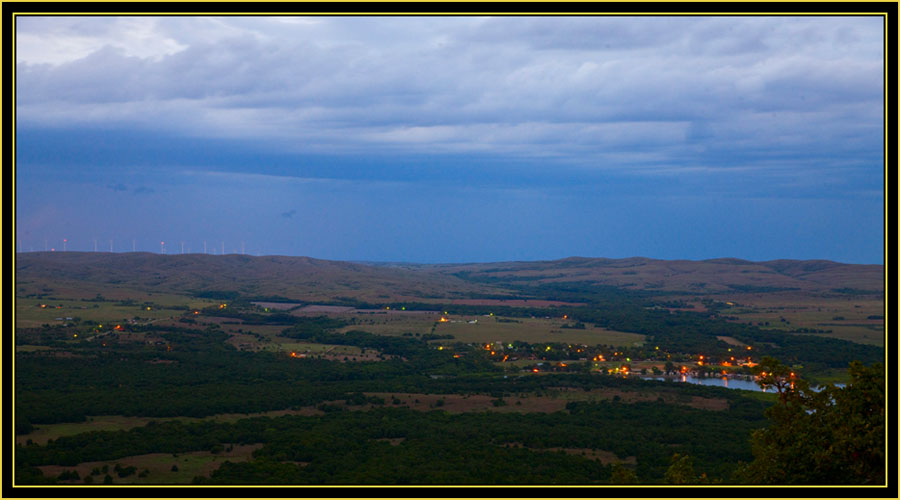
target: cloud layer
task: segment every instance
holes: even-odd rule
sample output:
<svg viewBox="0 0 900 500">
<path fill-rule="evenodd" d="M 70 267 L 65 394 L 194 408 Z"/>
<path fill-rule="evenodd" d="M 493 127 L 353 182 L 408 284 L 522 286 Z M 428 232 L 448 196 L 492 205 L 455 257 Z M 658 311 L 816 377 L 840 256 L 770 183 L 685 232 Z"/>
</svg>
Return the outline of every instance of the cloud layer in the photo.
<svg viewBox="0 0 900 500">
<path fill-rule="evenodd" d="M 49 127 L 109 126 L 171 132 L 192 137 L 260 141 L 289 152 L 316 153 L 383 151 L 393 153 L 475 153 L 558 160 L 592 169 L 679 169 L 685 167 L 770 166 L 772 160 L 787 162 L 799 155 L 827 162 L 878 162 L 882 132 L 883 55 L 880 18 L 336 18 L 36 18 L 20 19 L 18 27 L 17 93 L 19 125 Z"/>
</svg>

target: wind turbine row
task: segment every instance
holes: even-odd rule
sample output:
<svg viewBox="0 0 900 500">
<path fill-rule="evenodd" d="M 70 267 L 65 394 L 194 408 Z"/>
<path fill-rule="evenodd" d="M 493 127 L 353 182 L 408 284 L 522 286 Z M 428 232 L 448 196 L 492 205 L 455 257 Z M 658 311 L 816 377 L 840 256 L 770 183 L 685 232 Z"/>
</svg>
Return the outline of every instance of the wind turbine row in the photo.
<svg viewBox="0 0 900 500">
<path fill-rule="evenodd" d="M 225 241 L 220 241 L 219 248 L 214 247 L 208 248 L 207 240 L 203 240 L 203 254 L 209 254 L 211 249 L 212 255 L 225 255 Z M 185 244 L 185 241 L 180 241 L 180 254 L 191 253 L 191 246 Z M 44 251 L 56 252 L 57 246 L 50 246 L 50 241 L 44 237 Z M 160 241 L 160 254 L 167 254 L 167 247 L 165 241 Z M 96 237 L 91 240 L 93 244 L 93 252 L 99 252 L 98 240 Z M 62 251 L 68 251 L 68 238 L 62 238 Z M 245 241 L 240 241 L 240 255 L 246 255 Z M 109 239 L 109 253 L 115 252 L 114 239 Z M 131 252 L 137 252 L 136 242 L 136 238 L 133 238 Z M 25 242 L 19 242 L 23 247 Z M 234 252 L 239 252 L 235 249 Z"/>
</svg>

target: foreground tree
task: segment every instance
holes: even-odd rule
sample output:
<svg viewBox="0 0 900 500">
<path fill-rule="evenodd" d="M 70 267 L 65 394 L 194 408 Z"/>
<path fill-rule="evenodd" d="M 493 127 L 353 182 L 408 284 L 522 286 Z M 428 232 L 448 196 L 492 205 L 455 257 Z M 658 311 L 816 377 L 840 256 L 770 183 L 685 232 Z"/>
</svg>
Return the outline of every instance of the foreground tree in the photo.
<svg viewBox="0 0 900 500">
<path fill-rule="evenodd" d="M 673 455 L 669 469 L 665 472 L 665 483 L 677 485 L 694 484 L 698 483 L 698 479 L 694 470 L 693 461 L 689 455 L 682 456 L 677 453 Z"/>
<path fill-rule="evenodd" d="M 624 485 L 637 484 L 638 480 L 634 471 L 620 463 L 614 463 L 611 467 L 611 473 L 610 484 L 620 484 Z"/>
<path fill-rule="evenodd" d="M 770 427 L 754 432 L 751 439 L 754 461 L 740 469 L 735 477 L 738 482 L 772 484 L 841 484 L 864 485 L 883 484 L 885 480 L 884 375 L 882 365 L 877 364 L 867 367 L 858 362 L 851 363 L 849 369 L 850 381 L 845 388 L 828 385 L 818 392 L 812 390 L 807 382 L 800 379 L 788 368 L 771 358 L 764 358 L 759 367 L 760 385 L 774 386 L 779 392 L 779 401 L 766 412 L 771 422 Z"/>
</svg>

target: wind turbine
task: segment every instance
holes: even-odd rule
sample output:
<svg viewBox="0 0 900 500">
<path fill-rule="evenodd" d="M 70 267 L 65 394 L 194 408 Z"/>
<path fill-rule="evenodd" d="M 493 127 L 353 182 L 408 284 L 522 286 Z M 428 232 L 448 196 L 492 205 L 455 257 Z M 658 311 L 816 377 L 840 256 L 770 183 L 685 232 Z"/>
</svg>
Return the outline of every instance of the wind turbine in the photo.
<svg viewBox="0 0 900 500">
<path fill-rule="evenodd" d="M 165 242 L 163 241 L 160 242 L 161 250 L 161 254 L 165 254 Z"/>
<path fill-rule="evenodd" d="M 181 254 L 184 254 L 184 241 L 181 241 Z"/>
<path fill-rule="evenodd" d="M 67 241 L 68 241 L 65 237 L 63 240 L 64 245 L 63 246 L 63 250 L 65 253 L 67 246 Z"/>
<path fill-rule="evenodd" d="M 110 253 L 113 253 L 113 239 L 111 239 L 109 240 L 110 246 Z"/>
<path fill-rule="evenodd" d="M 95 237 L 93 241 L 94 245 L 94 252 L 98 252 L 97 241 L 97 240 Z"/>
<path fill-rule="evenodd" d="M 136 239 L 133 238 L 132 244 L 133 242 L 132 248 L 132 252 L 135 252 L 136 250 Z"/>
</svg>

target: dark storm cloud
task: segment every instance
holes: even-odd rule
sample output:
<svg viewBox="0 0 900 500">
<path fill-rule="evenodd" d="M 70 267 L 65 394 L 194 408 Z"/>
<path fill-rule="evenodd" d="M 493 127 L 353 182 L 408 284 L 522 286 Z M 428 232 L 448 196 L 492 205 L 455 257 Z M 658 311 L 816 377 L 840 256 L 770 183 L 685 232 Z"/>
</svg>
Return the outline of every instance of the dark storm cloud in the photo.
<svg viewBox="0 0 900 500">
<path fill-rule="evenodd" d="M 395 19 L 154 19 L 140 20 L 80 19 L 67 26 L 57 18 L 55 32 L 34 19 L 20 28 L 19 36 L 41 47 L 89 38 L 97 48 L 82 56 L 48 64 L 25 43 L 18 64 L 20 123 L 56 127 L 106 124 L 206 137 L 261 139 L 289 152 L 384 151 L 402 153 L 463 152 L 563 159 L 596 169 L 633 169 L 645 165 L 646 152 L 663 161 L 709 161 L 685 131 L 707 129 L 709 144 L 723 145 L 739 154 L 761 148 L 790 158 L 793 148 L 784 134 L 817 138 L 815 150 L 837 154 L 836 142 L 849 134 L 860 139 L 858 151 L 877 145 L 880 123 L 871 119 L 879 109 L 882 88 L 879 19 L 839 18 L 648 18 L 476 18 L 422 19 L 414 24 Z M 777 113 L 771 124 L 759 126 L 765 112 Z M 43 35 L 41 43 L 29 38 L 31 25 Z M 128 38 L 127 25 L 143 35 Z M 157 54 L 147 40 L 158 40 Z M 622 155 L 641 146 L 641 154 Z"/>
</svg>

